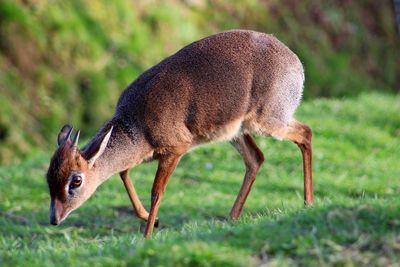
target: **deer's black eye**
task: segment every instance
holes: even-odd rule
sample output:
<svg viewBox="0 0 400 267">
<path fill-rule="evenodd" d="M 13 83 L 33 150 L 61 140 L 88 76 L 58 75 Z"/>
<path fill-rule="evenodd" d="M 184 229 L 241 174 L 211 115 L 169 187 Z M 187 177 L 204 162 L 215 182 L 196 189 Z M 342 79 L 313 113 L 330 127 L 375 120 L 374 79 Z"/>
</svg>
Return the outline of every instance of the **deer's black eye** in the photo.
<svg viewBox="0 0 400 267">
<path fill-rule="evenodd" d="M 75 176 L 72 179 L 71 183 L 70 181 L 70 189 L 74 189 L 78 187 L 82 184 L 82 177 L 80 176 Z"/>
</svg>

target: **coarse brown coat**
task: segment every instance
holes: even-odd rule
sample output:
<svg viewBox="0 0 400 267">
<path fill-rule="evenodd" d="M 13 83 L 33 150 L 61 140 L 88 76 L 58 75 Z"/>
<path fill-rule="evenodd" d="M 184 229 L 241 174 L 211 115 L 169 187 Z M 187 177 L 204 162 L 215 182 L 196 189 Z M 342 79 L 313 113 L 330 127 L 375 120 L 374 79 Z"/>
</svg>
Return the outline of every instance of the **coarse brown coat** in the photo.
<svg viewBox="0 0 400 267">
<path fill-rule="evenodd" d="M 114 116 L 80 152 L 65 135 L 65 131 L 72 129 L 67 126 L 60 134 L 59 139 L 65 138 L 53 157 L 48 174 L 48 180 L 52 201 L 70 208 L 58 214 L 54 207 L 53 223 L 58 224 L 63 218 L 60 214 L 67 214 L 85 201 L 101 183 L 113 174 L 120 173 L 134 207 L 139 217 L 148 221 L 145 235 L 149 236 L 155 223 L 159 205 L 168 180 L 183 154 L 195 146 L 216 141 L 230 141 L 242 156 L 246 165 L 246 175 L 241 189 L 231 213 L 233 220 L 238 217 L 264 158 L 251 136 L 257 134 L 290 140 L 299 145 L 303 154 L 305 182 L 305 203 L 312 203 L 311 166 L 311 129 L 293 119 L 293 115 L 300 102 L 303 90 L 304 74 L 301 62 L 292 51 L 272 35 L 246 30 L 234 30 L 217 34 L 192 43 L 148 70 L 138 77 L 121 95 Z M 160 160 L 152 191 L 152 203 L 149 215 L 141 204 L 127 173 L 133 166 L 152 159 Z M 74 163 L 70 163 L 70 159 L 82 160 L 87 163 L 85 168 L 81 168 Z M 85 189 L 84 184 L 90 184 L 91 189 Z M 63 203 L 62 194 L 68 197 Z M 69 201 L 68 192 L 72 194 Z"/>
</svg>

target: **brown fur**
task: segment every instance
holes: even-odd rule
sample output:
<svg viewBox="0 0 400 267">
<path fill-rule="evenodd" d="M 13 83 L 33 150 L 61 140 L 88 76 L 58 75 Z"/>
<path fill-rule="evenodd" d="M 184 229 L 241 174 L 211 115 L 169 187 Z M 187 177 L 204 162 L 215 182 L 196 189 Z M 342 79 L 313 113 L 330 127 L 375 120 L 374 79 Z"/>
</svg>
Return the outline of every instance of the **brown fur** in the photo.
<svg viewBox="0 0 400 267">
<path fill-rule="evenodd" d="M 70 175 L 73 170 L 79 170 L 86 171 L 88 167 L 86 162 L 78 151 L 74 154 L 70 148 L 71 142 L 69 141 L 57 149 L 51 160 L 49 168 L 47 174 L 47 180 L 49 188 L 50 194 L 53 196 L 58 196 L 60 200 L 65 201 L 66 197 L 65 193 L 62 189 L 64 188 Z"/>
<path fill-rule="evenodd" d="M 246 164 L 246 175 L 240 192 L 231 213 L 232 218 L 238 217 L 264 158 L 249 133 L 260 134 L 293 141 L 298 144 L 303 153 L 306 194 L 305 199 L 307 203 L 312 203 L 311 170 L 311 130 L 306 126 L 293 120 L 293 114 L 300 102 L 303 88 L 304 74 L 301 62 L 293 52 L 273 36 L 252 31 L 235 30 L 227 32 L 219 33 L 190 44 L 145 72 L 126 88 L 119 99 L 114 116 L 78 154 L 78 158 L 72 159 L 68 150 L 58 149 L 49 167 L 48 181 L 52 197 L 56 197 L 63 191 L 55 189 L 66 185 L 65 179 L 73 172 L 82 173 L 87 183 L 76 195 L 69 211 L 78 207 L 93 193 L 97 186 L 113 174 L 120 173 L 135 210 L 140 217 L 149 221 L 144 235 L 149 236 L 156 220 L 157 211 L 167 182 L 182 155 L 195 146 L 215 141 L 227 140 L 232 142 L 241 154 Z M 133 166 L 152 159 L 159 159 L 159 164 L 152 192 L 152 202 L 150 214 L 146 213 L 126 172 Z M 93 167 L 85 168 L 94 154 L 99 155 Z M 108 142 L 105 150 L 98 154 L 100 143 Z M 68 127 L 64 127 L 59 136 L 64 136 Z M 113 127 L 110 139 L 105 138 Z"/>
<path fill-rule="evenodd" d="M 273 126 L 275 121 L 279 121 L 285 124 L 289 123 L 292 115 L 300 100 L 302 88 L 289 88 L 292 92 L 282 94 L 282 90 L 274 86 L 279 83 L 283 72 L 293 69 L 299 77 L 303 78 L 303 70 L 300 62 L 294 53 L 272 36 L 249 31 L 232 31 L 215 35 L 194 43 L 184 48 L 147 71 L 128 87 L 121 96 L 117 108 L 116 117 L 129 124 L 142 128 L 148 141 L 154 148 L 165 147 L 171 147 L 183 143 L 191 145 L 209 141 L 210 132 L 217 131 L 220 127 L 239 120 L 250 128 L 267 128 L 264 126 Z M 268 129 L 264 129 L 264 134 L 268 134 Z"/>
</svg>

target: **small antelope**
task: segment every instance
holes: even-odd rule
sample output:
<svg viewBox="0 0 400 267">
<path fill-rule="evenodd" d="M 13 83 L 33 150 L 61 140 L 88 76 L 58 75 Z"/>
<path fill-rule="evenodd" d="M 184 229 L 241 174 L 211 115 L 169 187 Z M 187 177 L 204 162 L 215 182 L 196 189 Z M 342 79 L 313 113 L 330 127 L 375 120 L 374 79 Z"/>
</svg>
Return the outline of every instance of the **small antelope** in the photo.
<svg viewBox="0 0 400 267">
<path fill-rule="evenodd" d="M 154 226 L 158 224 L 157 213 L 168 181 L 182 156 L 192 148 L 207 143 L 219 141 L 229 141 L 242 156 L 246 169 L 243 183 L 230 214 L 231 219 L 236 220 L 240 215 L 243 207 L 264 157 L 251 135 L 255 134 L 274 137 L 280 140 L 289 140 L 297 144 L 302 152 L 304 175 L 304 204 L 311 204 L 313 200 L 312 185 L 312 149 L 311 145 L 312 131 L 308 126 L 295 120 L 293 115 L 300 102 L 303 90 L 304 72 L 301 62 L 291 50 L 272 35 L 246 30 L 232 30 L 207 37 L 191 44 L 146 71 L 127 87 L 120 97 L 114 115 L 82 149 L 78 149 L 79 129 L 71 140 L 72 127 L 65 125 L 58 134 L 58 148 L 52 158 L 47 175 L 47 180 L 51 197 L 50 214 L 50 224 L 57 225 L 91 196 L 99 185 L 113 175 L 119 173 L 137 216 L 147 222 L 144 234 L 149 239 Z M 157 159 L 158 166 L 151 192 L 151 206 L 148 214 L 138 196 L 128 174 L 129 169 L 141 163 Z"/>
</svg>

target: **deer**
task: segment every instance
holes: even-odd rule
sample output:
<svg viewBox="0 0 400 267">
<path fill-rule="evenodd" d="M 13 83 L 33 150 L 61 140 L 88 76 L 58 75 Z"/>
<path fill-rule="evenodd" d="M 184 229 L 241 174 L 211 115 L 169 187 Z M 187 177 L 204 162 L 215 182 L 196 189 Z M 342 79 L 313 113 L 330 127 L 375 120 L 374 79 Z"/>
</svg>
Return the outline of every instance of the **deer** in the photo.
<svg viewBox="0 0 400 267">
<path fill-rule="evenodd" d="M 158 224 L 158 212 L 168 181 L 183 155 L 198 146 L 215 142 L 230 142 L 242 157 L 245 167 L 244 179 L 230 213 L 230 218 L 234 221 L 238 219 L 260 168 L 264 161 L 264 155 L 252 137 L 256 135 L 291 141 L 298 145 L 302 154 L 304 181 L 304 205 L 310 205 L 313 201 L 312 176 L 312 129 L 294 118 L 294 113 L 301 101 L 305 76 L 303 66 L 298 57 L 284 44 L 272 35 L 248 30 L 232 30 L 212 35 L 190 44 L 144 72 L 123 91 L 118 101 L 114 115 L 101 128 L 85 146 L 79 149 L 80 129 L 72 139 L 73 128 L 67 124 L 60 131 L 57 138 L 58 146 L 51 159 L 47 175 L 47 181 L 51 200 L 50 207 L 50 224 L 57 225 L 73 211 L 82 205 L 95 191 L 97 187 L 113 175 L 119 173 L 137 217 L 147 222 L 143 236 L 150 238 L 154 229 Z M 151 191 L 151 202 L 149 212 L 144 207 L 129 176 L 129 170 L 138 164 L 158 159 L 158 165 Z"/>
</svg>

